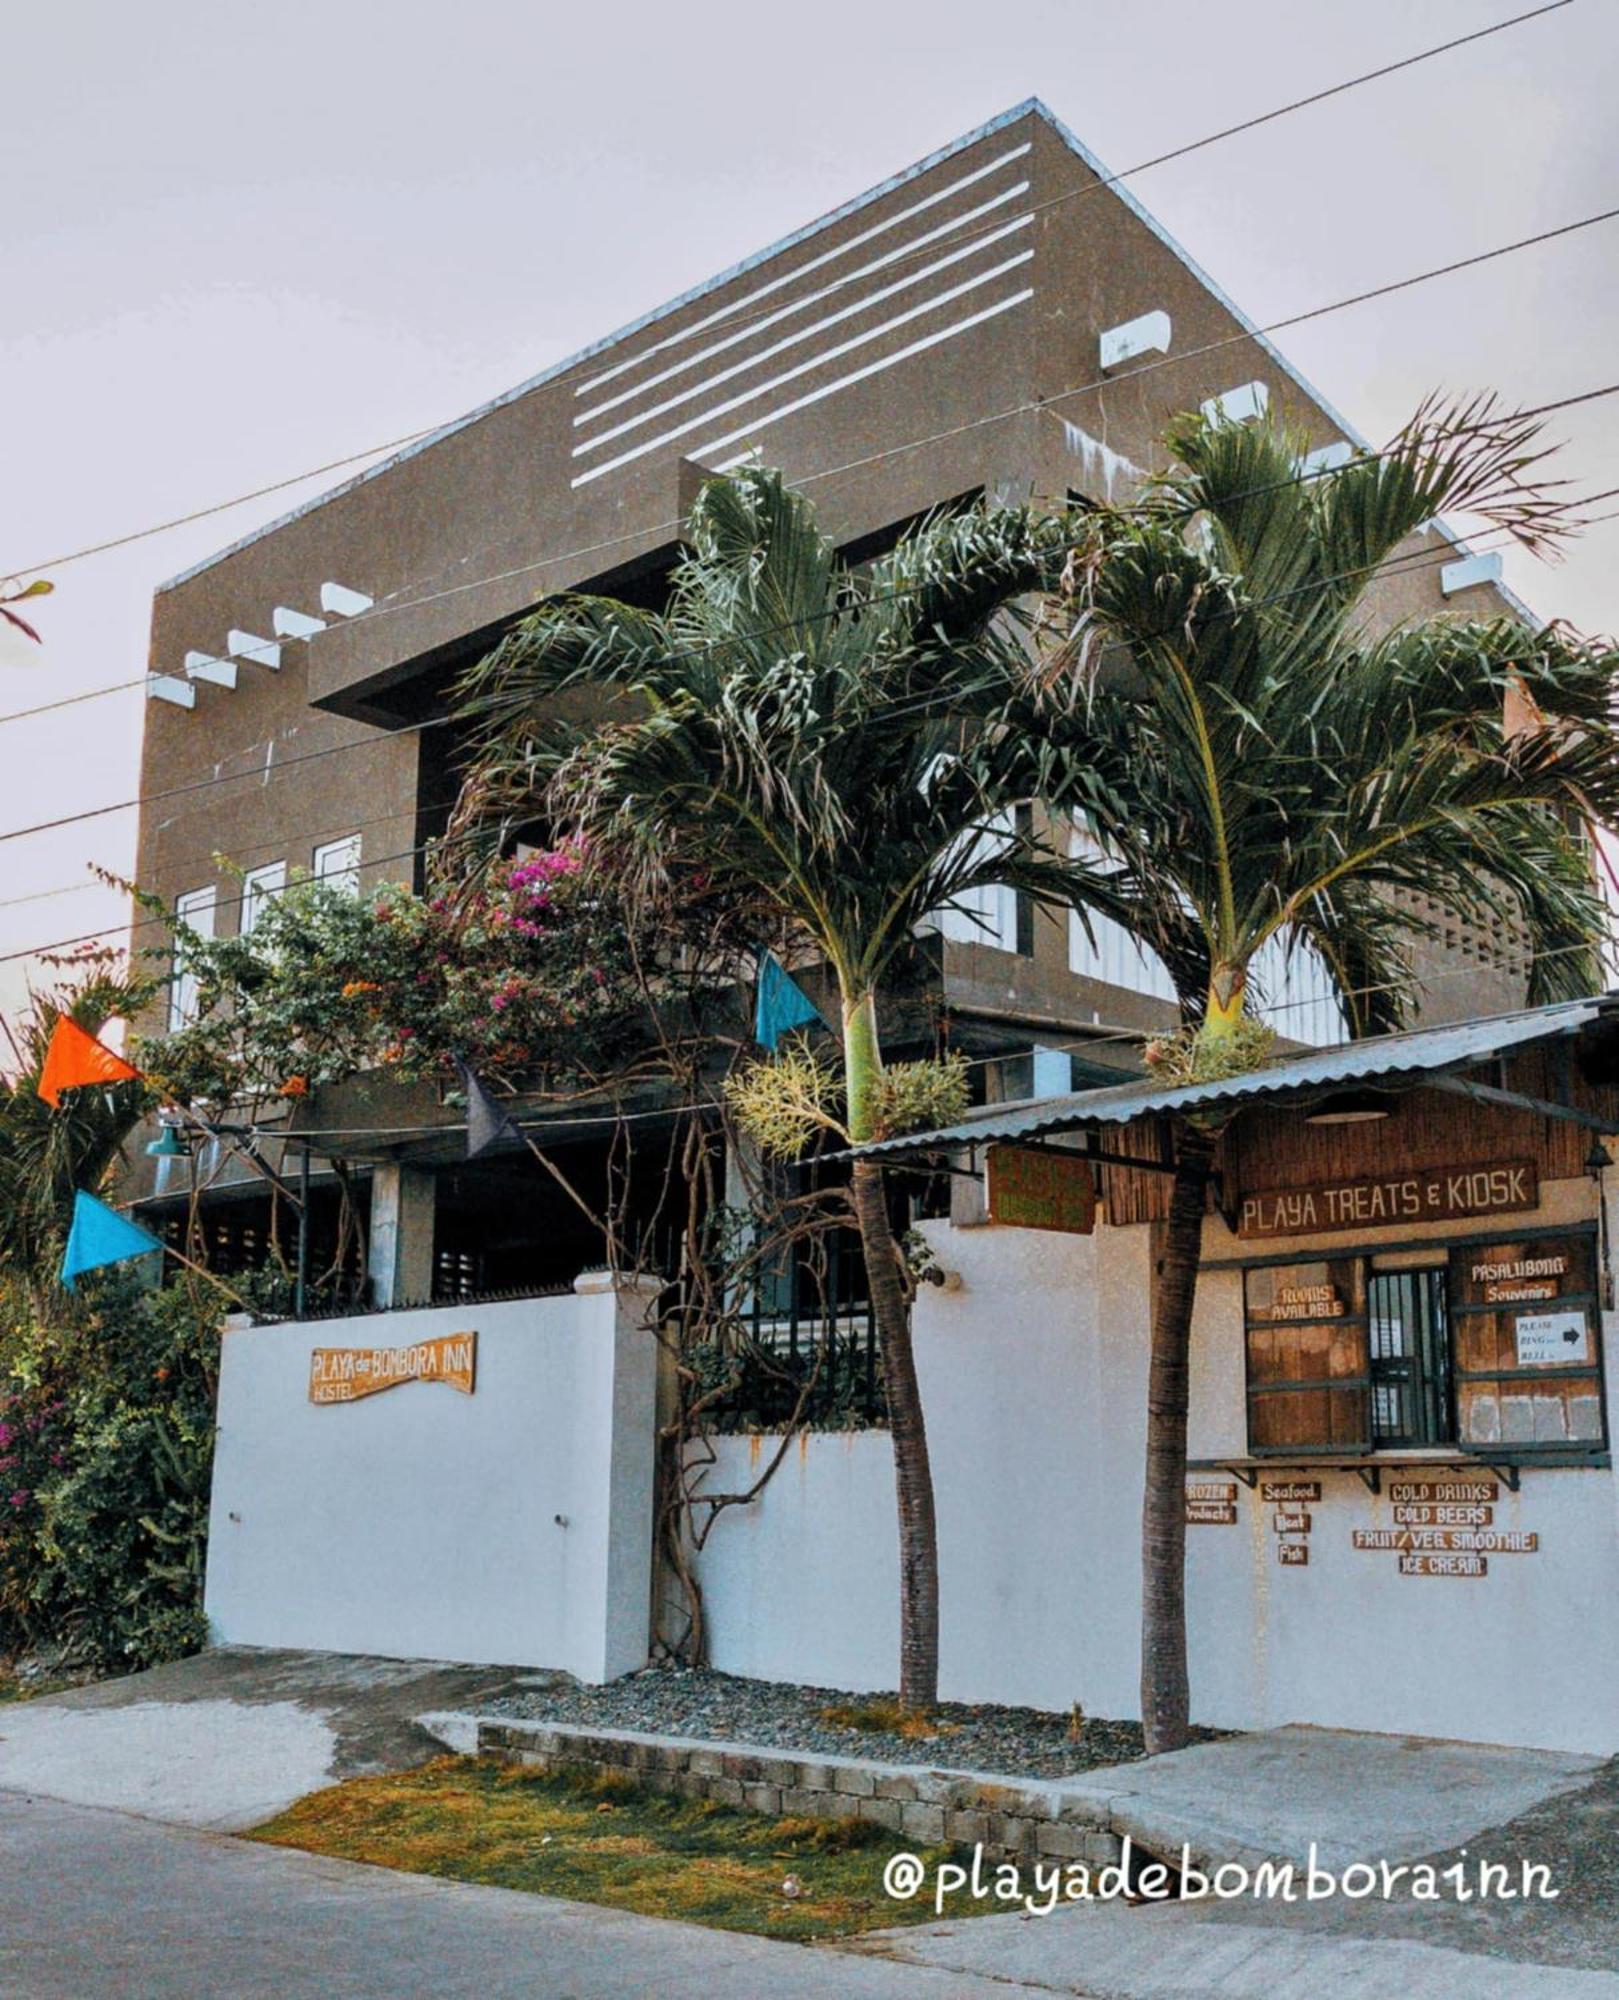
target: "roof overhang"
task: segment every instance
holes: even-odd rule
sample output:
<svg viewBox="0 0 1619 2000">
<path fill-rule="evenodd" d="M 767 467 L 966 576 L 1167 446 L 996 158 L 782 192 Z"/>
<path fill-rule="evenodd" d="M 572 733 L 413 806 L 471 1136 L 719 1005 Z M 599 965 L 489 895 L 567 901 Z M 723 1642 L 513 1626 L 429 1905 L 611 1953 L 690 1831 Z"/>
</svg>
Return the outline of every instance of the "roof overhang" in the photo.
<svg viewBox="0 0 1619 2000">
<path fill-rule="evenodd" d="M 1123 1125 L 1147 1116 L 1229 1112 L 1260 1102 L 1305 1102 L 1352 1085 L 1397 1089 L 1437 1085 L 1483 1101 L 1570 1119 L 1600 1132 L 1619 1132 L 1619 1127 L 1572 1106 L 1536 1099 L 1466 1079 L 1465 1072 L 1478 1064 L 1533 1043 L 1571 1037 L 1603 1019 L 1619 1024 L 1619 992 L 1441 1027 L 1367 1039 L 1279 1061 L 1251 1074 L 1207 1084 L 1168 1086 L 1148 1080 L 1055 1097 L 987 1106 L 955 1125 L 857 1147 L 844 1157 L 891 1159 L 925 1153 L 955 1152 L 985 1144 L 1035 1141 Z"/>
</svg>

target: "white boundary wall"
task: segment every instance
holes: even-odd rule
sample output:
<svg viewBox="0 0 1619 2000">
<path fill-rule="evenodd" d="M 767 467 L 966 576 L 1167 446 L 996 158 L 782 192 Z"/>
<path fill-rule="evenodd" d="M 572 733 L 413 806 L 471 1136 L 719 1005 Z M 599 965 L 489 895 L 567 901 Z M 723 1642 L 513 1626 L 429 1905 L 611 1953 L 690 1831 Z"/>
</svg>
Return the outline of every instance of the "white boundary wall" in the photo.
<svg viewBox="0 0 1619 2000">
<path fill-rule="evenodd" d="M 226 1643 L 563 1668 L 596 1682 L 645 1663 L 649 1620 L 657 1347 L 639 1295 L 583 1278 L 576 1296 L 397 1312 L 229 1331 L 224 1339 L 206 1597 L 214 1638 Z M 314 1405 L 307 1399 L 311 1351 L 317 1347 L 396 1347 L 472 1329 L 478 1333 L 476 1387 L 469 1397 L 441 1383 L 408 1382 L 353 1403 Z"/>
<path fill-rule="evenodd" d="M 1016 1703 L 1120 1718 L 1137 1715 L 1140 1531 L 1151 1231 L 1100 1227 L 1092 1238 L 932 1223 L 926 1229 L 943 1266 L 962 1275 L 961 1291 L 924 1288 L 916 1313 L 917 1357 L 937 1490 L 941 1560 L 941 1692 L 946 1699 Z M 1528 1469 L 1518 1495 L 1501 1486 L 1493 1526 L 1539 1534 L 1539 1552 L 1491 1557 L 1484 1579 L 1401 1577 L 1394 1554 L 1353 1549 L 1353 1529 L 1393 1525 L 1388 1491 L 1374 1498 L 1354 1473 L 1320 1473 L 1307 1568 L 1278 1565 L 1270 1507 L 1239 1485 L 1235 1526 L 1188 1527 L 1188 1614 L 1194 1718 L 1213 1725 L 1259 1728 L 1293 1722 L 1600 1752 L 1619 1747 L 1619 1483 L 1608 1469 Z M 700 1560 L 713 1664 L 724 1671 L 865 1690 L 897 1685 L 897 1545 L 891 1450 L 887 1433 L 817 1434 L 798 1440 L 759 1501 L 720 1519 Z M 1206 1272 L 1193 1328 L 1191 1457 L 1246 1453 L 1240 1276 Z M 727 1437 L 705 1482 L 714 1492 L 746 1487 L 768 1441 Z M 1592 1211 L 1590 1182 L 1548 1183 L 1536 1223 L 1587 1220 Z M 1619 1314 L 1605 1313 L 1610 1437 L 1619 1429 Z M 1278 1247 L 1238 1243 L 1211 1219 L 1205 1253 L 1213 1260 Z M 1333 1236 L 1344 1251 L 1373 1237 Z"/>
</svg>

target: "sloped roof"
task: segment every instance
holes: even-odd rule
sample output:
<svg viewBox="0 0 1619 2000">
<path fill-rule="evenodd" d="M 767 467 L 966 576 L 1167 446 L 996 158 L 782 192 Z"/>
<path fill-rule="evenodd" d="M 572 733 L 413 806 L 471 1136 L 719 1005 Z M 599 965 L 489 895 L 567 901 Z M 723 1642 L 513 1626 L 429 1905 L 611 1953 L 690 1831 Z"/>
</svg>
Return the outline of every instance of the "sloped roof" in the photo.
<svg viewBox="0 0 1619 2000">
<path fill-rule="evenodd" d="M 1278 1062 L 1252 1074 L 1207 1084 L 1168 1087 L 1151 1079 L 1056 1097 L 987 1106 L 955 1125 L 853 1149 L 858 1157 L 957 1149 L 979 1143 L 1037 1138 L 1104 1125 L 1123 1125 L 1143 1115 L 1192 1112 L 1210 1107 L 1296 1097 L 1347 1085 L 1391 1085 L 1466 1067 L 1524 1045 L 1573 1033 L 1604 1016 L 1619 1020 L 1619 992 L 1435 1028 L 1370 1038 Z"/>
</svg>

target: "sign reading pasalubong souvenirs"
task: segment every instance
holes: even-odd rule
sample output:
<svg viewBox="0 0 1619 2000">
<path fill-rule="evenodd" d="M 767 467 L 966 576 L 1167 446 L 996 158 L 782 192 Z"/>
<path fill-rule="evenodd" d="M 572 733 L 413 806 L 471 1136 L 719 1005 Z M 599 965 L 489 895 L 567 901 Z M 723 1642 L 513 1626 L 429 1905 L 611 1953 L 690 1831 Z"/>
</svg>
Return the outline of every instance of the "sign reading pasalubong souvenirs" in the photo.
<svg viewBox="0 0 1619 2000">
<path fill-rule="evenodd" d="M 1237 1235 L 1246 1238 L 1287 1236 L 1520 1212 L 1535 1208 L 1539 1198 L 1537 1169 L 1532 1162 L 1516 1161 L 1484 1165 L 1403 1170 L 1385 1176 L 1253 1192 L 1242 1198 Z"/>
</svg>

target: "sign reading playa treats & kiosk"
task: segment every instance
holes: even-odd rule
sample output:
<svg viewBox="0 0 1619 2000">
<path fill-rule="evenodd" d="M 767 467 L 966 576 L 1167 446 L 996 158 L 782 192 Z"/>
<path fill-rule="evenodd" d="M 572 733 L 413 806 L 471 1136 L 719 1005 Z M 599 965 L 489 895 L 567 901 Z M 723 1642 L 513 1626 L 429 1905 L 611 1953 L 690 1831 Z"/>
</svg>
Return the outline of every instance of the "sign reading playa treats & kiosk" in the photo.
<svg viewBox="0 0 1619 2000">
<path fill-rule="evenodd" d="M 1371 1179 L 1356 1179 L 1248 1193 L 1242 1198 L 1237 1233 L 1244 1238 L 1287 1236 L 1529 1211 L 1539 1200 L 1538 1171 L 1531 1161 L 1515 1161 L 1488 1165 L 1415 1169 Z"/>
</svg>

